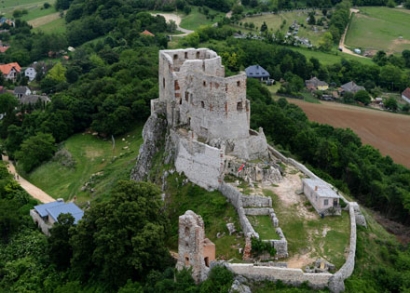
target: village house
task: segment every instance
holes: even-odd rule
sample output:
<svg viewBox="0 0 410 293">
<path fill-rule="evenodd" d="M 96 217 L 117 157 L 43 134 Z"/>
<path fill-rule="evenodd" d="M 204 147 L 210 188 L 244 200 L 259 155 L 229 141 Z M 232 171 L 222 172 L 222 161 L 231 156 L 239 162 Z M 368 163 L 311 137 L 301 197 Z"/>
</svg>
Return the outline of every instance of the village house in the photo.
<svg viewBox="0 0 410 293">
<path fill-rule="evenodd" d="M 401 95 L 402 99 L 408 103 L 410 103 L 410 87 L 407 88 L 403 91 Z"/>
<path fill-rule="evenodd" d="M 39 102 L 40 100 L 42 104 L 50 103 L 49 102 L 51 101 L 49 97 L 45 95 L 23 95 L 19 100 L 21 104 L 35 104 Z"/>
<path fill-rule="evenodd" d="M 84 214 L 84 213 L 78 206 L 71 202 L 70 203 L 66 203 L 61 199 L 56 200 L 56 201 L 35 206 L 34 209 L 30 210 L 30 215 L 33 219 L 34 223 L 35 222 L 45 235 L 50 235 L 49 230 L 53 225 L 54 223 L 58 221 L 58 216 L 61 214 L 71 214 L 74 219 L 74 224 L 77 224 L 79 220 L 81 220 Z"/>
<path fill-rule="evenodd" d="M 340 209 L 339 200 L 340 196 L 334 191 L 330 185 L 323 181 L 319 179 L 314 179 L 306 178 L 302 180 L 302 186 L 303 192 L 317 212 L 322 215 L 331 214 L 340 214 Z"/>
<path fill-rule="evenodd" d="M 341 95 L 342 95 L 346 92 L 350 92 L 354 94 L 359 91 L 362 90 L 367 90 L 362 86 L 357 85 L 354 81 L 351 81 L 341 86 L 339 90 L 340 94 Z"/>
<path fill-rule="evenodd" d="M 12 63 L 4 64 L 2 64 L 0 66 L 0 70 L 6 80 L 10 80 L 14 82 L 15 82 L 18 74 L 20 73 L 21 69 L 21 68 L 19 64 L 15 62 Z"/>
<path fill-rule="evenodd" d="M 259 65 L 253 65 L 246 68 L 245 71 L 247 78 L 253 78 L 258 79 L 261 81 L 265 81 L 269 79 L 270 78 L 270 74 L 264 68 Z"/>
<path fill-rule="evenodd" d="M 19 86 L 15 87 L 15 88 L 13 92 L 13 93 L 19 100 L 22 96 L 27 95 L 31 95 L 32 91 L 31 93 L 30 87 L 29 89 L 27 86 Z"/>
<path fill-rule="evenodd" d="M 314 91 L 318 90 L 323 91 L 328 89 L 329 87 L 329 85 L 325 82 L 320 80 L 316 77 L 314 77 L 309 80 L 305 80 L 305 84 L 306 88 L 310 91 Z"/>
</svg>

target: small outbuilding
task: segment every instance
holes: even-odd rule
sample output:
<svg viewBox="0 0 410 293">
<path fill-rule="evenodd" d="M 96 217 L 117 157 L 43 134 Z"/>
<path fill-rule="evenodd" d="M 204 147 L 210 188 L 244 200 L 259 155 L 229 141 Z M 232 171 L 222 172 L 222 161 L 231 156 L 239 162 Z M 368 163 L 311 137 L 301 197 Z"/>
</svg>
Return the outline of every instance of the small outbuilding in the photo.
<svg viewBox="0 0 410 293">
<path fill-rule="evenodd" d="M 66 214 L 68 213 L 72 215 L 74 219 L 74 224 L 77 224 L 79 220 L 81 220 L 84 214 L 84 213 L 78 206 L 71 202 L 66 204 L 62 199 L 60 199 L 53 202 L 37 205 L 30 211 L 30 215 L 38 226 L 42 231 L 46 235 L 50 236 L 49 230 L 53 225 L 54 223 L 58 221 L 58 216 L 61 214 Z"/>
<path fill-rule="evenodd" d="M 258 79 L 261 81 L 265 81 L 269 79 L 270 77 L 270 75 L 262 66 L 258 65 L 253 65 L 246 68 L 245 71 L 247 78 L 253 78 Z"/>
<path fill-rule="evenodd" d="M 341 214 L 341 209 L 339 203 L 340 196 L 337 193 L 329 184 L 319 179 L 314 179 L 306 178 L 302 180 L 302 186 L 303 192 L 309 200 L 314 208 L 320 215 L 337 214 Z"/>
<path fill-rule="evenodd" d="M 308 90 L 313 91 L 318 90 L 323 91 L 328 89 L 329 87 L 329 85 L 325 82 L 320 80 L 316 77 L 314 77 L 309 80 L 305 80 L 305 85 Z"/>
</svg>

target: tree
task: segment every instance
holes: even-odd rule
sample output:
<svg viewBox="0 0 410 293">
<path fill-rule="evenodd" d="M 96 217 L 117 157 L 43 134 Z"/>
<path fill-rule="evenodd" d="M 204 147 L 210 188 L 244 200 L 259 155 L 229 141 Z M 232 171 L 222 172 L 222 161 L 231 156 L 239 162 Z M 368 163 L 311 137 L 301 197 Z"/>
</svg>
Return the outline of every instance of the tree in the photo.
<svg viewBox="0 0 410 293">
<path fill-rule="evenodd" d="M 70 242 L 73 247 L 72 270 L 81 279 L 93 277 L 109 285 L 114 289 L 124 286 L 128 279 L 133 280 L 141 279 L 152 269 L 160 269 L 167 265 L 169 253 L 165 243 L 167 235 L 168 220 L 162 208 L 161 192 L 155 185 L 145 182 L 119 181 L 112 191 L 110 199 L 106 202 L 98 203 L 85 212 L 83 219 L 76 228 Z"/>
<path fill-rule="evenodd" d="M 397 100 L 393 97 L 389 97 L 385 102 L 384 100 L 384 105 L 386 108 L 391 110 L 395 112 L 397 110 L 398 106 Z"/>
<path fill-rule="evenodd" d="M 410 9 L 410 0 L 406 0 L 404 3 L 404 7 L 407 9 Z"/>
<path fill-rule="evenodd" d="M 330 32 L 326 32 L 322 37 L 319 42 L 319 48 L 324 51 L 330 51 L 333 45 L 333 37 L 331 33 Z"/>
<path fill-rule="evenodd" d="M 311 12 L 309 13 L 308 24 L 310 25 L 314 25 L 316 24 L 315 13 L 316 12 Z"/>
<path fill-rule="evenodd" d="M 371 99 L 367 91 L 363 90 L 359 90 L 354 96 L 354 99 L 358 102 L 360 102 L 364 104 L 364 105 L 368 105 L 370 103 Z"/>
<path fill-rule="evenodd" d="M 53 155 L 56 149 L 55 145 L 55 140 L 51 134 L 45 133 L 40 132 L 24 141 L 21 146 L 21 150 L 16 152 L 16 157 L 23 166 L 24 172 L 29 172 L 38 166 L 43 162 L 49 160 Z"/>
<path fill-rule="evenodd" d="M 390 8 L 394 8 L 396 6 L 396 2 L 395 4 L 394 0 L 388 0 L 387 4 L 385 5 Z"/>
<path fill-rule="evenodd" d="M 66 75 L 65 77 L 66 71 L 67 69 L 60 63 L 62 62 L 59 62 L 55 64 L 52 69 L 50 69 L 46 77 L 51 79 L 57 82 L 65 82 L 66 80 Z"/>
<path fill-rule="evenodd" d="M 50 260 L 56 265 L 57 269 L 63 270 L 70 266 L 70 260 L 72 256 L 72 248 L 68 241 L 70 237 L 69 232 L 70 228 L 74 226 L 74 217 L 70 214 L 61 214 L 58 216 L 58 220 L 49 231 L 51 236 L 48 239 L 48 244 Z"/>
<path fill-rule="evenodd" d="M 260 32 L 261 30 L 261 32 L 265 32 L 268 28 L 268 27 L 265 21 L 264 21 L 262 25 L 261 26 Z"/>
</svg>

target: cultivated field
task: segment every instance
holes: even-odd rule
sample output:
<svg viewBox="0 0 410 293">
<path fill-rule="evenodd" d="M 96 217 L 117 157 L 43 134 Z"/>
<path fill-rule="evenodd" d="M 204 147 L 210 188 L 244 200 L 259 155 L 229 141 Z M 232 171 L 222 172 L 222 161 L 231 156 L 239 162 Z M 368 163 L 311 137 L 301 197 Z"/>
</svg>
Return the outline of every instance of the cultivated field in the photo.
<svg viewBox="0 0 410 293">
<path fill-rule="evenodd" d="M 410 21 L 410 11 L 403 9 L 394 9 L 383 7 L 361 7 L 359 13 L 354 14 L 353 18 L 349 26 L 345 41 L 345 45 L 351 48 L 360 48 L 364 50 L 383 50 L 389 53 L 400 53 L 406 49 L 410 49 L 410 31 L 409 27 Z"/>
<path fill-rule="evenodd" d="M 323 102 L 319 104 L 308 103 L 300 100 L 292 99 L 288 99 L 288 101 L 298 105 L 302 108 L 310 120 L 331 125 L 335 127 L 346 128 L 350 128 L 361 138 L 363 143 L 371 145 L 380 151 L 384 155 L 388 155 L 396 162 L 410 168 L 410 116 L 396 114 L 341 104 L 329 102 Z"/>
</svg>

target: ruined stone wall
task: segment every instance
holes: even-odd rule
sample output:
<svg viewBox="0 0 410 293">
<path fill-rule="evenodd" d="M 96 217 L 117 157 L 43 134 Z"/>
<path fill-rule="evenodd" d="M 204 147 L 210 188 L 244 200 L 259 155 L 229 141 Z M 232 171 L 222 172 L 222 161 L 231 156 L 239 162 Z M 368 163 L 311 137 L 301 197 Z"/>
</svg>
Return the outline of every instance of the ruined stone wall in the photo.
<svg viewBox="0 0 410 293">
<path fill-rule="evenodd" d="M 184 172 L 190 181 L 208 190 L 217 189 L 220 183 L 220 175 L 223 168 L 224 157 L 223 150 L 218 149 L 197 141 L 191 140 L 185 137 L 178 137 L 177 154 L 175 162 L 175 167 L 178 172 Z"/>
<path fill-rule="evenodd" d="M 329 284 L 329 288 L 332 292 L 337 293 L 345 291 L 344 280 L 351 276 L 354 270 L 355 262 L 355 257 L 357 237 L 357 230 L 354 206 L 357 203 L 349 203 L 350 227 L 350 242 L 348 255 L 345 264 L 334 274 L 330 280 Z"/>
<path fill-rule="evenodd" d="M 245 214 L 248 215 L 254 215 L 252 216 L 261 215 L 269 215 L 274 212 L 273 208 L 245 208 Z"/>
<path fill-rule="evenodd" d="M 247 196 L 241 196 L 243 208 L 244 207 L 272 207 L 272 199 L 269 197 L 254 195 L 251 195 Z"/>
<path fill-rule="evenodd" d="M 268 280 L 275 281 L 280 280 L 285 283 L 297 286 L 301 285 L 304 282 L 309 282 L 310 286 L 316 289 L 322 289 L 327 287 L 329 279 L 333 274 L 325 273 L 321 274 L 305 273 L 300 269 L 283 268 L 279 267 L 256 266 L 252 264 L 229 264 L 229 268 L 236 274 L 242 275 L 252 280 L 259 281 L 264 280 Z"/>
<path fill-rule="evenodd" d="M 244 235 L 248 237 L 254 236 L 258 238 L 259 238 L 259 236 L 254 229 L 246 216 L 245 211 L 242 204 L 242 194 L 233 187 L 228 184 L 224 183 L 222 183 L 219 187 L 219 191 L 228 199 L 235 208 L 237 212 L 238 216 Z"/>
</svg>

